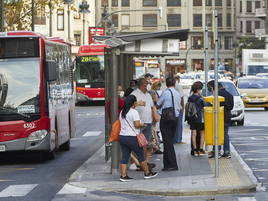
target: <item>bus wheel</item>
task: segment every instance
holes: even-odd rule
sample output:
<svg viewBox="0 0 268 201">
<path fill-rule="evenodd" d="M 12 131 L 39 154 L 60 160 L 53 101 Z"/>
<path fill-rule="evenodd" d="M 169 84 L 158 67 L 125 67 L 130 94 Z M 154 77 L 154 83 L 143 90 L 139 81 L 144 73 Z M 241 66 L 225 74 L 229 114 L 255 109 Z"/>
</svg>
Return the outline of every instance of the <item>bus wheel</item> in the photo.
<svg viewBox="0 0 268 201">
<path fill-rule="evenodd" d="M 60 149 L 64 151 L 69 151 L 70 149 L 70 138 L 68 141 L 61 145 Z"/>
<path fill-rule="evenodd" d="M 264 111 L 268 111 L 268 107 L 263 108 L 266 110 Z"/>
</svg>

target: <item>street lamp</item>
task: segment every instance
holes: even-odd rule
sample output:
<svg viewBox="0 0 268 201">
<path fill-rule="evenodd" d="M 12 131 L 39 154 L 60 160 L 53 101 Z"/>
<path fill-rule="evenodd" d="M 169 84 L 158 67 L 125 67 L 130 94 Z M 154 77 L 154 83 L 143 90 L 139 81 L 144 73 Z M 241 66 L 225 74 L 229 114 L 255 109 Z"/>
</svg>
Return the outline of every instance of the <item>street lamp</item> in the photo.
<svg viewBox="0 0 268 201">
<path fill-rule="evenodd" d="M 85 15 L 86 13 L 90 13 L 89 9 L 89 5 L 88 5 L 87 1 L 83 0 L 83 1 L 79 6 L 79 12 L 83 14 L 83 46 L 85 43 Z"/>
<path fill-rule="evenodd" d="M 31 5 L 31 13 L 32 17 L 31 15 L 32 19 L 31 26 L 32 31 L 34 31 L 34 27 L 35 21 L 34 19 L 35 15 L 35 7 L 34 9 L 35 4 L 34 0 L 32 0 Z"/>
<path fill-rule="evenodd" d="M 68 13 L 68 40 L 70 43 L 70 4 L 73 3 L 73 0 L 64 0 L 64 4 L 65 2 L 68 6 L 67 15 Z"/>
<path fill-rule="evenodd" d="M 0 0 L 0 32 L 3 32 L 4 30 L 4 13 L 3 15 L 4 11 L 4 0 Z"/>
</svg>

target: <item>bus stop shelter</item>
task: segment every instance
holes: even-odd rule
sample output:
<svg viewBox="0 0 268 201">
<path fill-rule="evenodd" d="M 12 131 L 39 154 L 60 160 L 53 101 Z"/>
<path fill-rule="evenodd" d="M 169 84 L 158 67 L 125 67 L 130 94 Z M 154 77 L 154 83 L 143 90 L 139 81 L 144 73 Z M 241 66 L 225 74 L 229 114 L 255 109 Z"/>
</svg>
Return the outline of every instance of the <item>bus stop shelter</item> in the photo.
<svg viewBox="0 0 268 201">
<path fill-rule="evenodd" d="M 108 141 L 112 123 L 118 119 L 118 96 L 117 89 L 119 84 L 125 89 L 129 86 L 129 82 L 133 79 L 134 71 L 134 57 L 143 57 L 147 56 L 149 57 L 158 56 L 162 57 L 167 56 L 179 56 L 179 41 L 186 41 L 188 37 L 188 29 L 181 29 L 179 30 L 175 30 L 156 32 L 111 36 L 94 36 L 95 39 L 102 42 L 108 46 L 105 50 L 105 141 L 106 151 L 105 155 L 106 161 L 111 157 L 111 170 L 112 174 L 117 174 L 119 167 L 120 151 L 118 142 L 113 142 L 111 145 Z"/>
</svg>

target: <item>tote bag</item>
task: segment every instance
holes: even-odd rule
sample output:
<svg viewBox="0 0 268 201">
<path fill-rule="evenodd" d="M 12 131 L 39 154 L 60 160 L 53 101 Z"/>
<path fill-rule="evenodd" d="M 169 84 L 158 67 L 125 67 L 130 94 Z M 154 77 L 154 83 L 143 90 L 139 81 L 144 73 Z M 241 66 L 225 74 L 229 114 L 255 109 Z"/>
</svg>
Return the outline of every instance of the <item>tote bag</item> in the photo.
<svg viewBox="0 0 268 201">
<path fill-rule="evenodd" d="M 139 133 L 136 137 L 137 137 L 138 144 L 140 147 L 144 147 L 148 145 L 148 142 L 143 133 Z M 132 127 L 127 120 L 126 118 L 126 121 L 131 129 L 132 129 L 134 133 L 136 133 L 134 129 Z"/>
<path fill-rule="evenodd" d="M 121 128 L 121 125 L 120 120 L 116 120 L 112 125 L 112 129 L 110 133 L 109 140 L 109 142 L 119 141 L 119 136 Z"/>
</svg>

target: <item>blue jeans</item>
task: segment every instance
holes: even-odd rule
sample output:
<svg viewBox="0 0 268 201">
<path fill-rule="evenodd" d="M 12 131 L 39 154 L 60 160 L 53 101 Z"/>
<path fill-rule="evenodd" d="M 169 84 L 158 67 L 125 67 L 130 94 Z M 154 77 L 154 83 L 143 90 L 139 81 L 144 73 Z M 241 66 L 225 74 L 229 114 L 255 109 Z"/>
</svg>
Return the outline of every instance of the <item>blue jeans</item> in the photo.
<svg viewBox="0 0 268 201">
<path fill-rule="evenodd" d="M 230 153 L 230 143 L 228 131 L 229 131 L 229 123 L 224 123 L 224 142 L 223 149 L 224 153 Z M 213 150 L 215 151 L 215 146 L 213 146 Z M 221 150 L 221 146 L 219 146 L 219 151 Z"/>
<path fill-rule="evenodd" d="M 150 142 L 152 137 L 152 124 L 147 123 L 145 127 L 141 128 L 141 131 L 144 135 L 148 142 Z"/>
<path fill-rule="evenodd" d="M 183 124 L 183 112 L 180 112 L 179 115 L 177 122 L 175 134 L 174 139 L 174 143 L 178 143 L 182 141 Z"/>
</svg>

